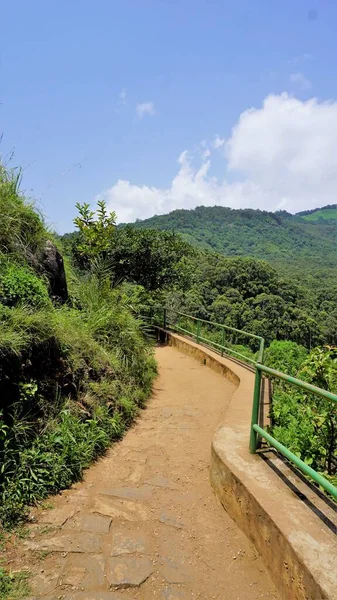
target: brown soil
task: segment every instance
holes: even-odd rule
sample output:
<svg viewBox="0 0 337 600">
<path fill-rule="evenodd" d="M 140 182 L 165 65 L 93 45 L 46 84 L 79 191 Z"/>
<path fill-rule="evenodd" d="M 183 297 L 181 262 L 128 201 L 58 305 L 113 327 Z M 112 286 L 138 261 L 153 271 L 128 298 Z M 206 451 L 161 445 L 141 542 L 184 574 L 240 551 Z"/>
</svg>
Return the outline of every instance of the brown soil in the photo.
<svg viewBox="0 0 337 600">
<path fill-rule="evenodd" d="M 274 599 L 278 596 L 261 559 L 254 548 L 217 501 L 209 483 L 209 461 L 211 440 L 217 426 L 222 420 L 235 387 L 221 376 L 173 348 L 161 347 L 156 351 L 159 369 L 153 396 L 135 425 L 120 443 L 114 445 L 105 457 L 87 471 L 84 481 L 50 500 L 53 509 L 35 511 L 36 522 L 30 526 L 29 537 L 16 547 L 13 567 L 19 564 L 32 571 L 33 598 L 79 600 L 161 599 L 166 600 L 241 600 Z"/>
</svg>

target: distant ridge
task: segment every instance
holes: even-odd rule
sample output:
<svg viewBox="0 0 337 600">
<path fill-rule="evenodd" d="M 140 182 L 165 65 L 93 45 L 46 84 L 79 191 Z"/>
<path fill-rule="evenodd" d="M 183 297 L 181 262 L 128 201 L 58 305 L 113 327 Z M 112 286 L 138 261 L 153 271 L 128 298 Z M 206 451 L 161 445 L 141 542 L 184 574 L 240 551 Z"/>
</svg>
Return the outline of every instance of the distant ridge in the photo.
<svg viewBox="0 0 337 600">
<path fill-rule="evenodd" d="M 207 207 L 201 206 L 190 210 L 182 209 L 134 223 L 134 227 L 174 231 L 195 246 L 215 251 L 228 256 L 249 256 L 266 260 L 285 274 L 308 279 L 313 286 L 328 279 L 337 283 L 337 205 L 330 205 L 292 215 L 285 211 L 272 212 L 250 209 L 232 209 L 220 206 Z"/>
</svg>

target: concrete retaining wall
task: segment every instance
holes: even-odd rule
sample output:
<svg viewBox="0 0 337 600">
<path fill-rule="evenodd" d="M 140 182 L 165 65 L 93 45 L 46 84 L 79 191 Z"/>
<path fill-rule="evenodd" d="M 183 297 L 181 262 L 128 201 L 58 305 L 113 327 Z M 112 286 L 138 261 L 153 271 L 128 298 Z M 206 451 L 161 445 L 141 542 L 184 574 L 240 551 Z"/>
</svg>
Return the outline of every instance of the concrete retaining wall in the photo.
<svg viewBox="0 0 337 600">
<path fill-rule="evenodd" d="M 298 476 L 274 453 L 250 455 L 248 449 L 254 374 L 239 364 L 191 341 L 175 334 L 163 332 L 167 343 L 192 356 L 223 375 L 237 386 L 226 414 L 226 418 L 215 434 L 211 452 L 210 479 L 216 494 L 224 507 L 255 545 L 262 556 L 281 595 L 284 600 L 337 600 L 337 540 L 333 530 L 337 527 L 336 506 L 318 494 L 303 478 Z"/>
</svg>

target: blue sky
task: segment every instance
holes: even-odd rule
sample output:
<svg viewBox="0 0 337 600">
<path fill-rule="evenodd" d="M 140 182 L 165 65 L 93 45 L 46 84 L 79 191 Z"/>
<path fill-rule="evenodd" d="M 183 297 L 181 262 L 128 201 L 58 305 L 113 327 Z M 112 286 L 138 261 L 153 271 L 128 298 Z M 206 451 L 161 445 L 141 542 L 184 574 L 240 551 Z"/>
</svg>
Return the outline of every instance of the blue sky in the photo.
<svg viewBox="0 0 337 600">
<path fill-rule="evenodd" d="M 337 152 L 337 106 L 336 49 L 337 3 L 330 1 L 285 0 L 281 2 L 237 0 L 66 0 L 5 0 L 2 4 L 0 116 L 0 130 L 3 135 L 0 151 L 5 163 L 14 150 L 10 165 L 23 167 L 23 189 L 28 196 L 35 198 L 50 224 L 61 232 L 72 230 L 75 202 L 94 202 L 97 196 L 106 198 L 109 208 L 116 210 L 121 220 L 132 220 L 182 207 L 191 208 L 199 204 L 220 204 L 236 207 L 250 206 L 273 210 L 284 208 L 292 212 L 335 201 L 337 188 L 336 160 Z"/>
</svg>

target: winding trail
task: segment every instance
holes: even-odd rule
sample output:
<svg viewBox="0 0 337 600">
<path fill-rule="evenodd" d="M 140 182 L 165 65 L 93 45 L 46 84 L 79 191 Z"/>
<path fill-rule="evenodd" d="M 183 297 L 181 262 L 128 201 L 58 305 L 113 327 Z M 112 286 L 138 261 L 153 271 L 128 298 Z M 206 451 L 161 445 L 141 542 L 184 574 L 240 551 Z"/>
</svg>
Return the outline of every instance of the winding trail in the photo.
<svg viewBox="0 0 337 600">
<path fill-rule="evenodd" d="M 78 600 L 160 599 L 165 600 L 237 600 L 278 599 L 277 594 L 261 559 L 247 539 L 217 501 L 210 486 L 208 469 L 212 435 L 223 417 L 235 387 L 221 376 L 171 347 L 159 347 L 156 352 L 159 368 L 153 396 L 135 425 L 120 443 L 114 445 L 105 457 L 88 470 L 84 480 L 51 500 L 53 509 L 36 511 L 36 522 L 30 526 L 30 536 L 22 543 L 20 562 L 34 572 L 32 598 Z"/>
</svg>

